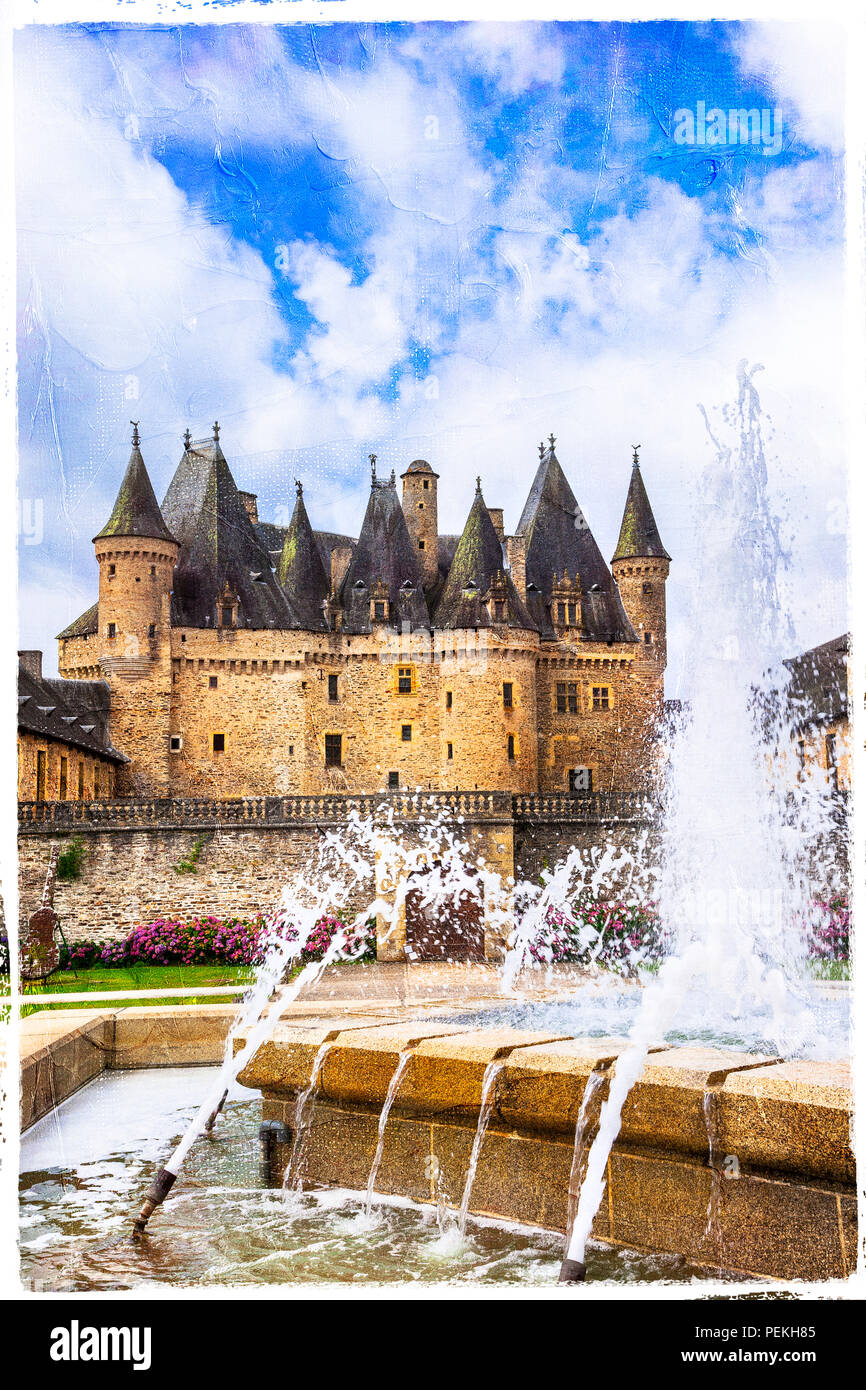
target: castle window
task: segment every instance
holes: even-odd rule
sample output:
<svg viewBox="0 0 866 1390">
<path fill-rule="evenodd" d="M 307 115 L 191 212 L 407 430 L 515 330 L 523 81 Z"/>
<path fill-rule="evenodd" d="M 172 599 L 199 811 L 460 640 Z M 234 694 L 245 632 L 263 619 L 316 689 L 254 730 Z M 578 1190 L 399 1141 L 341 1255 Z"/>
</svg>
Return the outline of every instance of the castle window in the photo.
<svg viewBox="0 0 866 1390">
<path fill-rule="evenodd" d="M 451 690 L 446 690 L 446 710 L 451 710 L 453 706 L 453 694 Z"/>
<path fill-rule="evenodd" d="M 570 793 L 579 795 L 592 793 L 592 770 L 585 767 L 570 769 L 568 776 L 568 788 Z"/>
<path fill-rule="evenodd" d="M 148 638 L 155 638 L 156 634 L 156 624 L 150 623 L 148 630 Z"/>
<path fill-rule="evenodd" d="M 397 693 L 402 694 L 409 694 L 413 693 L 414 682 L 413 675 L 413 668 L 409 666 L 398 667 L 397 684 Z"/>
<path fill-rule="evenodd" d="M 116 624 L 111 621 L 108 625 L 108 638 L 112 639 L 116 638 L 117 633 Z"/>
<path fill-rule="evenodd" d="M 578 713 L 578 695 L 576 682 L 558 682 L 556 688 L 556 707 L 558 713 Z"/>
<path fill-rule="evenodd" d="M 328 698 L 330 702 L 337 702 L 338 698 L 338 674 L 329 674 L 328 679 Z"/>
<path fill-rule="evenodd" d="M 644 632 L 644 644 L 651 644 L 652 640 L 652 634 L 648 632 Z"/>
<path fill-rule="evenodd" d="M 557 622 L 561 625 L 566 625 L 566 604 L 560 601 L 557 605 Z"/>
<path fill-rule="evenodd" d="M 412 724 L 403 724 L 401 727 L 401 741 L 408 742 L 412 739 Z"/>
<path fill-rule="evenodd" d="M 212 736 L 212 751 L 215 753 L 223 753 L 225 750 L 225 733 L 214 733 Z"/>
<path fill-rule="evenodd" d="M 503 706 L 507 709 L 513 708 L 513 685 L 510 681 L 503 683 Z"/>
<path fill-rule="evenodd" d="M 85 794 L 85 764 L 79 761 L 78 768 L 78 789 L 77 794 L 78 800 L 84 800 Z"/>
<path fill-rule="evenodd" d="M 610 692 L 608 687 L 601 686 L 597 687 L 592 687 L 592 706 L 593 710 L 608 710 L 610 707 Z"/>
<path fill-rule="evenodd" d="M 342 735 L 338 734 L 325 734 L 325 767 L 342 767 Z"/>
<path fill-rule="evenodd" d="M 116 573 L 116 566 L 114 563 L 110 563 L 108 569 L 109 577 L 113 577 Z"/>
<path fill-rule="evenodd" d="M 288 754 L 290 757 L 294 757 L 294 745 L 289 745 L 288 750 Z"/>
<path fill-rule="evenodd" d="M 642 585 L 642 593 L 645 595 L 649 595 L 653 592 L 653 588 L 652 584 L 648 582 L 644 582 Z"/>
<path fill-rule="evenodd" d="M 500 600 L 494 600 L 494 620 L 502 622 L 506 620 L 506 606 L 504 601 Z"/>
<path fill-rule="evenodd" d="M 179 753 L 182 749 L 183 743 L 181 735 L 171 735 L 169 742 L 170 753 Z"/>
<path fill-rule="evenodd" d="M 218 677 L 214 675 L 210 675 L 208 679 L 209 688 L 214 689 L 218 688 Z"/>
<path fill-rule="evenodd" d="M 428 491 L 429 487 L 429 480 L 424 480 L 423 483 L 423 489 Z"/>
<path fill-rule="evenodd" d="M 377 602 L 374 603 L 374 619 L 380 621 L 385 620 L 386 614 L 386 606 L 384 602 Z"/>
<path fill-rule="evenodd" d="M 99 799 L 102 794 L 102 786 L 101 767 L 98 763 L 94 765 L 94 799 Z"/>
<path fill-rule="evenodd" d="M 224 627 L 231 627 L 233 620 L 233 611 L 231 607 L 227 606 L 223 606 L 221 610 L 221 625 Z"/>
<path fill-rule="evenodd" d="M 446 746 L 447 748 L 447 753 L 446 755 L 448 760 L 453 760 L 453 743 L 448 742 Z"/>
<path fill-rule="evenodd" d="M 418 547 L 421 551 L 425 550 L 425 540 L 419 540 Z"/>
<path fill-rule="evenodd" d="M 396 771 L 389 771 L 388 776 L 388 785 L 389 789 L 395 789 L 399 788 L 399 773 Z"/>
<path fill-rule="evenodd" d="M 418 503 L 418 507 L 419 511 L 424 509 L 424 505 L 423 501 Z"/>
<path fill-rule="evenodd" d="M 825 756 L 826 766 L 832 788 L 835 792 L 839 790 L 838 769 L 836 750 L 836 739 L 835 734 L 828 734 L 825 738 Z"/>
<path fill-rule="evenodd" d="M 67 799 L 68 791 L 68 758 L 61 755 L 59 770 L 59 800 L 63 800 Z"/>
<path fill-rule="evenodd" d="M 155 577 L 156 573 L 156 567 L 155 565 L 151 565 L 150 570 L 151 577 Z"/>
<path fill-rule="evenodd" d="M 568 603 L 568 623 L 572 626 L 576 625 L 577 620 L 576 609 L 576 604 L 572 603 Z"/>
<path fill-rule="evenodd" d="M 514 761 L 516 757 L 516 736 L 513 734 L 509 734 L 507 740 L 507 754 L 509 761 Z"/>
<path fill-rule="evenodd" d="M 46 752 L 41 750 L 37 752 L 36 769 L 36 801 L 44 801 L 46 792 Z"/>
</svg>

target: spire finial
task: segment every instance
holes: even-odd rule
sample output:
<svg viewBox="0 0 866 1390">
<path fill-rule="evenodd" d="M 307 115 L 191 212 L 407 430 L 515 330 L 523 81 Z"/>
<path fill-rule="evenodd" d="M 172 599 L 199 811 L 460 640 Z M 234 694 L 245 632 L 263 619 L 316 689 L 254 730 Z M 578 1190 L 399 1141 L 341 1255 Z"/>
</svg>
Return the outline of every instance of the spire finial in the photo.
<svg viewBox="0 0 866 1390">
<path fill-rule="evenodd" d="M 390 484 L 392 488 L 396 488 L 396 477 L 395 470 L 392 468 L 390 476 Z"/>
<path fill-rule="evenodd" d="M 549 436 L 549 443 L 551 451 L 555 448 L 556 439 L 552 432 Z"/>
<path fill-rule="evenodd" d="M 213 438 L 214 442 L 218 442 L 220 437 L 220 428 L 218 420 L 216 420 L 213 425 Z"/>
<path fill-rule="evenodd" d="M 184 432 L 183 439 L 185 450 L 189 450 L 191 446 L 191 433 L 188 427 Z"/>
<path fill-rule="evenodd" d="M 296 493 L 297 497 L 301 498 L 303 494 L 303 485 L 300 480 L 296 479 L 295 481 Z"/>
<path fill-rule="evenodd" d="M 377 456 L 375 453 L 370 453 L 368 456 L 371 466 L 371 480 L 374 485 L 377 480 L 376 468 Z"/>
<path fill-rule="evenodd" d="M 129 421 L 133 425 L 132 446 L 138 448 L 140 443 L 139 426 L 139 421 Z"/>
<path fill-rule="evenodd" d="M 477 474 L 476 481 L 476 495 L 479 496 L 481 495 L 481 476 Z"/>
<path fill-rule="evenodd" d="M 639 468 L 639 449 L 643 446 L 638 444 L 632 445 L 633 451 L 633 468 Z"/>
<path fill-rule="evenodd" d="M 542 460 L 546 451 L 546 447 L 543 441 L 541 441 L 538 446 L 539 458 Z"/>
</svg>

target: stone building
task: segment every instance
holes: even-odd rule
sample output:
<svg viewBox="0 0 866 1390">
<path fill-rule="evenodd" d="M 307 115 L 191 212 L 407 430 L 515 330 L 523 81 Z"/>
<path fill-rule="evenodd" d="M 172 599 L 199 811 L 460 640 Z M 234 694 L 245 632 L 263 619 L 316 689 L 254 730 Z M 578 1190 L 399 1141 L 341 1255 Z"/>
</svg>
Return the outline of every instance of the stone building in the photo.
<svg viewBox="0 0 866 1390">
<path fill-rule="evenodd" d="M 407 789 L 508 791 L 514 794 L 635 791 L 651 785 L 666 660 L 665 590 L 670 563 L 652 513 L 635 451 L 620 535 L 610 568 L 605 562 L 556 456 L 554 436 L 543 446 L 526 503 L 513 535 L 505 532 L 502 510 L 487 505 L 479 480 L 460 536 L 439 534 L 437 472 L 424 460 L 411 462 L 399 480 L 377 476 L 375 456 L 366 511 L 357 538 L 314 530 L 300 482 L 288 527 L 259 521 L 256 498 L 236 486 L 215 427 L 211 439 L 184 442 L 185 450 L 160 508 L 134 432 L 129 464 L 110 517 L 93 542 L 99 573 L 98 601 L 59 635 L 59 671 L 67 680 L 108 685 L 112 742 L 129 760 L 118 766 L 116 789 L 119 796 L 224 798 L 257 795 Z"/>
<path fill-rule="evenodd" d="M 104 680 L 51 680 L 42 675 L 42 652 L 19 651 L 18 694 L 18 797 L 20 801 L 56 801 L 110 798 L 114 795 L 116 771 L 127 759 L 112 745 L 109 734 L 110 688 Z"/>
<path fill-rule="evenodd" d="M 832 791 L 842 793 L 850 791 L 850 743 L 848 681 L 849 636 L 845 634 L 805 652 L 785 662 L 790 674 L 788 692 L 789 724 L 795 744 L 798 766 L 801 777 L 817 766 Z"/>
</svg>

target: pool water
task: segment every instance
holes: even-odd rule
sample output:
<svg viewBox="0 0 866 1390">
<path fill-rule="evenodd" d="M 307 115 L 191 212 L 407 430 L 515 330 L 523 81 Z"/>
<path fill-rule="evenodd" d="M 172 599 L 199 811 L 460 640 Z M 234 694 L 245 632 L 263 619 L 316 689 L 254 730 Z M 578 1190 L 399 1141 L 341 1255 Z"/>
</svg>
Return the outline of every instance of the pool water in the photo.
<svg viewBox="0 0 866 1390">
<path fill-rule="evenodd" d="M 237 1086 L 219 1121 L 215 1138 L 199 1140 L 167 1203 L 155 1215 L 146 1240 L 136 1245 L 129 1240 L 130 1220 L 157 1165 L 166 1158 L 212 1079 L 212 1068 L 177 1068 L 124 1073 L 105 1073 L 28 1131 L 22 1138 L 20 1254 L 23 1284 L 37 1291 L 112 1291 L 163 1285 L 285 1285 L 387 1283 L 554 1285 L 563 1253 L 562 1235 L 470 1216 L 465 1240 L 456 1231 L 454 1214 L 399 1199 L 383 1199 L 366 1218 L 361 1193 L 329 1188 L 289 1195 L 261 1186 L 257 1133 L 261 1106 L 257 1095 Z M 622 1283 L 703 1281 L 711 1277 L 679 1258 L 592 1246 L 588 1278 Z"/>
</svg>

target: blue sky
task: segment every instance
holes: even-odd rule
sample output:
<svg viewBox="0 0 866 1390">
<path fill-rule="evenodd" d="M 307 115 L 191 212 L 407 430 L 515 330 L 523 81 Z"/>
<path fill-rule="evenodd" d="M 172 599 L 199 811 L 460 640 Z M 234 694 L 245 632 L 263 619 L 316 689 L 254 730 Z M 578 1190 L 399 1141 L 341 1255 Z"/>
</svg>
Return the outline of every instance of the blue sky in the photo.
<svg viewBox="0 0 866 1390">
<path fill-rule="evenodd" d="M 845 627 L 845 467 L 840 396 L 842 321 L 842 36 L 830 26 L 787 24 L 337 24 L 310 26 L 76 26 L 19 30 L 16 46 L 20 333 L 21 644 L 54 651 L 53 635 L 96 597 L 91 538 L 105 520 L 128 456 L 129 418 L 141 419 L 144 455 L 160 497 L 180 456 L 183 428 L 202 435 L 216 416 L 238 485 L 258 491 L 263 518 L 287 520 L 295 475 L 304 478 L 313 524 L 358 532 L 371 449 L 390 470 L 422 454 L 440 471 L 442 529 L 460 530 L 480 471 L 489 505 L 504 505 L 508 527 L 515 524 L 537 460 L 536 441 L 554 431 L 561 460 L 605 554 L 613 553 L 634 441 L 643 443 L 644 473 L 664 539 L 676 562 L 670 596 L 674 650 L 694 548 L 689 500 L 709 445 L 699 405 L 712 412 L 734 397 L 737 362 L 761 360 L 775 495 L 792 540 L 793 567 L 785 595 L 804 646 Z M 765 108 L 776 145 L 678 144 L 675 112 Z"/>
</svg>

